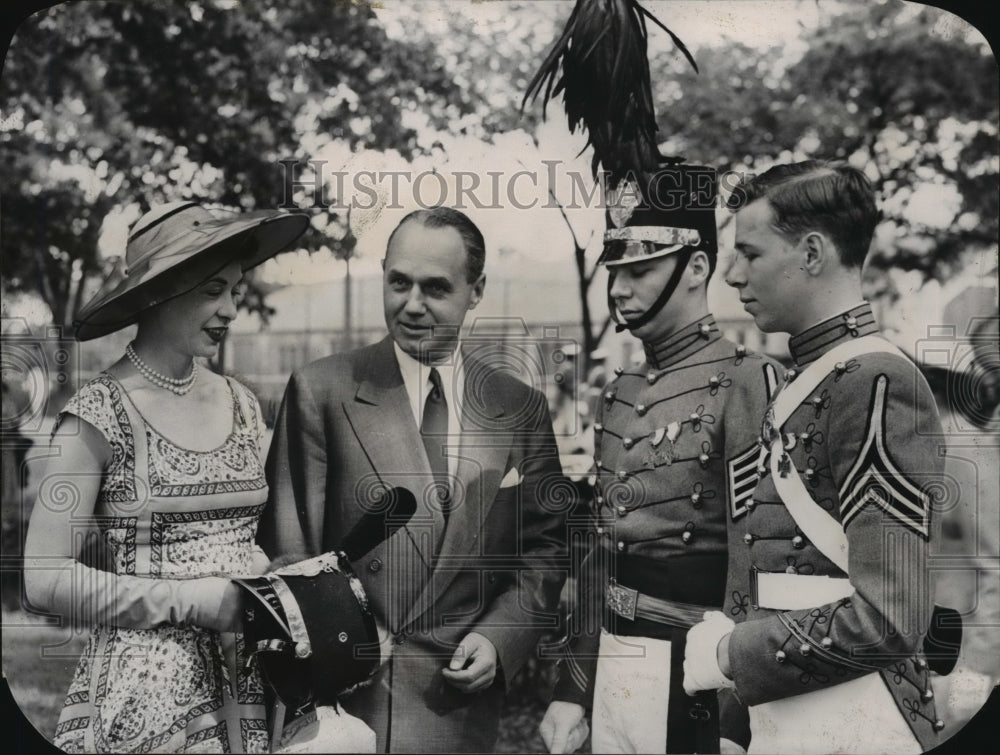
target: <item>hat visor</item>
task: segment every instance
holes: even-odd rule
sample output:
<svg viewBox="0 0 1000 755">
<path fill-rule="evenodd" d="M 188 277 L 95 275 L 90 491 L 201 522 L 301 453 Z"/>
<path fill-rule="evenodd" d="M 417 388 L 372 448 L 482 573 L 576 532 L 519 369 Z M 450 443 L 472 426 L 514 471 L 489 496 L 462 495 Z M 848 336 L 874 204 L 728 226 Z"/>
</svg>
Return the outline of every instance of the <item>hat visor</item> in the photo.
<svg viewBox="0 0 1000 755">
<path fill-rule="evenodd" d="M 239 261 L 244 271 L 251 269 L 283 250 L 304 233 L 309 223 L 308 215 L 267 210 L 244 214 L 235 220 L 226 219 L 202 227 L 193 238 L 188 234 L 159 254 L 149 266 L 126 276 L 114 275 L 106 281 L 101 290 L 78 314 L 74 321 L 75 337 L 81 341 L 90 340 L 118 330 L 136 322 L 143 311 L 163 302 L 189 292 L 231 262 Z"/>
<path fill-rule="evenodd" d="M 606 244 L 598 262 L 610 268 L 639 263 L 661 258 L 678 252 L 689 247 L 683 244 L 670 245 L 659 248 L 651 242 L 614 242 Z M 620 245 L 624 245 L 624 250 L 614 248 Z"/>
</svg>

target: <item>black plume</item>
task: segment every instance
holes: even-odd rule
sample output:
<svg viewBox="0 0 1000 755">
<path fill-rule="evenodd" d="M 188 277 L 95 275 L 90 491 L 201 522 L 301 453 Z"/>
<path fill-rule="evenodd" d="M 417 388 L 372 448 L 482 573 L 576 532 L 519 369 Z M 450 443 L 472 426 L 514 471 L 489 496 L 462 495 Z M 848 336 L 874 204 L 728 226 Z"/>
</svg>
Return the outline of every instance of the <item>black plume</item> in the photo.
<svg viewBox="0 0 1000 755">
<path fill-rule="evenodd" d="M 697 71 L 697 66 L 689 51 L 679 38 L 635 0 L 577 0 L 566 27 L 528 86 L 521 108 L 541 94 L 544 114 L 549 100 L 562 91 L 570 129 L 574 132 L 581 123 L 587 129 L 588 141 L 595 148 L 592 169 L 595 179 L 600 166 L 609 173 L 612 187 L 631 172 L 652 174 L 662 162 L 656 139 L 657 128 L 652 98 L 648 60 L 646 19 L 650 20 L 665 31 Z"/>
<path fill-rule="evenodd" d="M 397 530 L 409 522 L 416 510 L 416 500 L 414 494 L 406 488 L 396 487 L 385 492 L 377 510 L 366 512 L 342 540 L 341 549 L 351 563 L 357 560 L 393 535 Z"/>
</svg>

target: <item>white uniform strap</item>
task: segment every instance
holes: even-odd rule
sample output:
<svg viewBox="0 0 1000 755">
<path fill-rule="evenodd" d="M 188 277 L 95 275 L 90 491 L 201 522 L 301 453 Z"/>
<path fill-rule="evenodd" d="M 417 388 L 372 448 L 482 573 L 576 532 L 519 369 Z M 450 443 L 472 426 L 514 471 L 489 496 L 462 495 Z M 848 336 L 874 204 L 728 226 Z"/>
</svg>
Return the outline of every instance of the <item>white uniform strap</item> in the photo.
<svg viewBox="0 0 1000 755">
<path fill-rule="evenodd" d="M 775 428 L 781 428 L 795 410 L 835 367 L 837 363 L 844 362 L 865 354 L 881 352 L 892 354 L 906 358 L 900 350 L 879 335 L 868 335 L 840 344 L 824 354 L 804 369 L 794 381 L 786 385 L 780 390 L 772 408 L 774 417 L 773 422 Z"/>
<path fill-rule="evenodd" d="M 770 469 L 777 493 L 800 529 L 815 547 L 844 572 L 848 574 L 848 541 L 840 522 L 826 512 L 811 498 L 789 456 L 785 453 L 781 428 L 795 410 L 837 365 L 864 354 L 880 352 L 904 355 L 881 336 L 869 335 L 838 345 L 811 364 L 793 381 L 782 388 L 772 407 L 772 425 L 777 431 L 770 450 Z M 786 462 L 784 471 L 778 466 L 782 460 Z"/>
</svg>

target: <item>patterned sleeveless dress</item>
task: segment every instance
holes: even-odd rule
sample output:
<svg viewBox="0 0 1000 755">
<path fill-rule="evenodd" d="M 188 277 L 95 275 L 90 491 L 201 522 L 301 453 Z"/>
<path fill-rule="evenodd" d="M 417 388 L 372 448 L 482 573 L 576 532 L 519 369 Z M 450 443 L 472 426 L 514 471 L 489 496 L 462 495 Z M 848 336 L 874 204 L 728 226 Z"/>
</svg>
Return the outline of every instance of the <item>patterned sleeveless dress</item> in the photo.
<svg viewBox="0 0 1000 755">
<path fill-rule="evenodd" d="M 245 387 L 227 377 L 233 408 L 232 430 L 224 442 L 212 451 L 198 452 L 179 447 L 146 422 L 116 379 L 103 373 L 80 389 L 56 420 L 73 413 L 97 428 L 113 448 L 113 458 L 102 480 L 94 514 L 116 574 L 167 579 L 250 573 L 254 539 L 267 491 L 259 450 L 264 426 L 256 399 Z M 93 629 L 87 649 L 80 660 L 57 725 L 54 743 L 67 752 L 264 752 L 268 751 L 263 689 L 255 665 L 248 670 L 242 636 L 195 627 L 165 625 L 151 630 L 97 625 Z M 169 590 L 152 590 L 142 600 L 149 605 L 169 599 Z"/>
</svg>

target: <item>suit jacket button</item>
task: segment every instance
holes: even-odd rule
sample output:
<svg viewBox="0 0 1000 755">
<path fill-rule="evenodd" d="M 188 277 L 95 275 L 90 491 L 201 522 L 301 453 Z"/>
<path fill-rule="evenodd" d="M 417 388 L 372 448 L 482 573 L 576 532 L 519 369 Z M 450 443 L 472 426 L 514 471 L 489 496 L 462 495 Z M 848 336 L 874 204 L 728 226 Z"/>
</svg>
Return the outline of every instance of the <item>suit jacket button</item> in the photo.
<svg viewBox="0 0 1000 755">
<path fill-rule="evenodd" d="M 382 567 L 382 561 L 378 558 L 374 558 L 368 563 L 368 568 L 370 572 L 375 573 L 379 572 Z"/>
</svg>

